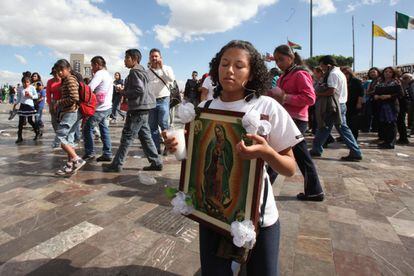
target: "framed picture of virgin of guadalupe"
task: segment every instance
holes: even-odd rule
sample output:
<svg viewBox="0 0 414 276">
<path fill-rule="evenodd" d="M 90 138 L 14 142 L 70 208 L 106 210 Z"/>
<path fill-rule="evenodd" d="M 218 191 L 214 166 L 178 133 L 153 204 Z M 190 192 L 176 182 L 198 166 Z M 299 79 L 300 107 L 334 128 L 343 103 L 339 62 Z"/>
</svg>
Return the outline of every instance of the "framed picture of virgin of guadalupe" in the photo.
<svg viewBox="0 0 414 276">
<path fill-rule="evenodd" d="M 186 125 L 187 134 L 187 159 L 182 162 L 180 182 L 180 190 L 190 196 L 194 210 L 188 217 L 211 228 L 225 235 L 231 235 L 231 222 L 236 221 L 251 220 L 255 226 L 258 226 L 261 182 L 263 167 L 263 161 L 258 159 L 252 160 L 243 160 L 237 155 L 236 146 L 243 139 L 246 145 L 251 145 L 252 141 L 246 137 L 246 131 L 242 125 L 243 113 L 209 109 L 201 109 L 195 120 Z"/>
</svg>

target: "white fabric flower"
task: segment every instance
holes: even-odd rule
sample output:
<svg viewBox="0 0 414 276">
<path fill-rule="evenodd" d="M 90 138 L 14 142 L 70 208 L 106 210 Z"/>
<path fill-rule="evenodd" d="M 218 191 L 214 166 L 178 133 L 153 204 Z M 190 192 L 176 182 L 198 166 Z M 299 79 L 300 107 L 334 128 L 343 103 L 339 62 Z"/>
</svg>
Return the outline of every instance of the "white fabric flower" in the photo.
<svg viewBox="0 0 414 276">
<path fill-rule="evenodd" d="M 245 129 L 247 133 L 254 134 L 256 134 L 258 127 L 259 129 L 260 121 L 260 114 L 257 110 L 253 109 L 244 115 L 242 119 L 242 124 Z"/>
<path fill-rule="evenodd" d="M 251 220 L 245 220 L 242 222 L 236 221 L 232 222 L 231 227 L 231 234 L 233 237 L 233 242 L 236 246 L 241 247 L 247 248 L 248 249 L 252 249 L 256 241 L 256 235 L 255 228 Z"/>
<path fill-rule="evenodd" d="M 260 120 L 261 116 L 259 112 L 258 111 L 253 109 L 244 115 L 242 119 L 242 124 L 245 129 L 247 133 L 253 134 L 257 134 L 263 136 L 265 136 L 269 134 L 271 129 L 271 123 L 266 120 Z"/>
<path fill-rule="evenodd" d="M 180 214 L 187 215 L 191 214 L 194 210 L 193 206 L 191 206 L 187 205 L 186 201 L 185 201 L 188 196 L 184 193 L 181 191 L 180 191 L 176 193 L 176 196 L 172 199 L 171 204 L 173 205 L 173 209 L 172 212 L 176 214 Z"/>
<path fill-rule="evenodd" d="M 194 120 L 196 116 L 195 108 L 193 104 L 191 103 L 183 103 L 179 105 L 177 111 L 178 117 L 180 118 L 181 122 L 185 124 L 190 122 Z"/>
</svg>

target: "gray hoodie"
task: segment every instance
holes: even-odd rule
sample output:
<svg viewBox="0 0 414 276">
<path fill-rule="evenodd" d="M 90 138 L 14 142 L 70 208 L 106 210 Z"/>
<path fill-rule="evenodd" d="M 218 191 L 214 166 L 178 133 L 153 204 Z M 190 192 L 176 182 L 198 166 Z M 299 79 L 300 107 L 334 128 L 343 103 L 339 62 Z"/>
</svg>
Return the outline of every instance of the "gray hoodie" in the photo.
<svg viewBox="0 0 414 276">
<path fill-rule="evenodd" d="M 144 67 L 138 64 L 133 68 L 131 69 L 128 76 L 126 77 L 124 85 L 124 94 L 128 101 L 128 111 L 137 110 L 149 110 L 155 108 L 156 104 L 155 96 L 151 92 L 148 85 L 149 79 L 148 74 L 145 70 Z"/>
</svg>

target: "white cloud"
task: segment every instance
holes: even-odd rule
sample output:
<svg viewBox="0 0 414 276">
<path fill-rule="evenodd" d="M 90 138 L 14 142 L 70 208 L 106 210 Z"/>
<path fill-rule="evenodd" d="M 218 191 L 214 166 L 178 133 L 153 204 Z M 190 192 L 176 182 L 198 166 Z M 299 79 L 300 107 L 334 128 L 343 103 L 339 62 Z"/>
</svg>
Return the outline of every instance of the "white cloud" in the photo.
<svg viewBox="0 0 414 276">
<path fill-rule="evenodd" d="M 103 0 L 90 0 L 91 3 L 102 3 L 105 1 Z"/>
<path fill-rule="evenodd" d="M 14 55 L 17 60 L 22 64 L 27 64 L 27 60 L 21 55 L 16 54 Z"/>
<path fill-rule="evenodd" d="M 398 4 L 399 0 L 390 0 L 389 2 L 391 6 L 395 6 L 394 5 Z"/>
<path fill-rule="evenodd" d="M 333 0 L 313 0 L 313 15 L 316 16 L 321 16 L 329 14 L 334 13 L 336 12 L 336 8 L 333 2 Z M 310 3 L 310 0 L 301 0 L 304 2 Z"/>
<path fill-rule="evenodd" d="M 384 31 L 393 36 L 395 35 L 395 26 L 387 26 L 383 28 Z M 399 33 L 403 30 L 399 29 L 398 28 L 398 33 Z"/>
<path fill-rule="evenodd" d="M 20 83 L 22 75 L 20 74 L 22 73 L 18 73 L 5 70 L 0 70 L 0 82 L 2 85 L 7 83 L 7 84 L 11 85 L 15 85 L 19 83 Z"/>
<path fill-rule="evenodd" d="M 347 5 L 347 10 L 346 8 L 345 12 L 351 12 L 355 10 L 357 8 L 364 5 L 373 5 L 381 3 L 384 0 L 364 0 L 360 1 L 354 1 L 354 2 Z M 390 5 L 394 5 L 400 0 L 390 0 Z"/>
<path fill-rule="evenodd" d="M 271 5 L 279 0 L 214 0 L 192 1 L 191 6 L 187 0 L 157 0 L 158 4 L 168 7 L 171 12 L 169 20 L 167 25 L 156 25 L 153 30 L 156 32 L 156 38 L 162 43 L 164 47 L 168 48 L 170 43 L 178 39 L 182 39 L 185 41 L 193 41 L 195 36 L 200 40 L 202 35 L 223 32 L 227 31 L 239 25 L 243 22 L 252 18 L 257 14 L 259 8 Z"/>
<path fill-rule="evenodd" d="M 138 38 L 142 33 L 136 25 L 128 24 L 95 6 L 88 1 L 80 0 L 43 0 L 40 6 L 36 0 L 11 0 L 2 2 L 2 7 L 0 11 L 0 45 L 23 46 L 39 45 L 48 47 L 58 58 L 69 58 L 69 53 L 84 53 L 89 57 L 96 55 L 102 55 L 107 61 L 109 70 L 118 70 L 123 67 L 123 59 L 122 55 L 126 49 L 138 46 L 139 42 Z M 20 7 L 32 7 L 30 13 Z M 30 22 L 30 31 L 27 31 L 27 22 Z"/>
</svg>

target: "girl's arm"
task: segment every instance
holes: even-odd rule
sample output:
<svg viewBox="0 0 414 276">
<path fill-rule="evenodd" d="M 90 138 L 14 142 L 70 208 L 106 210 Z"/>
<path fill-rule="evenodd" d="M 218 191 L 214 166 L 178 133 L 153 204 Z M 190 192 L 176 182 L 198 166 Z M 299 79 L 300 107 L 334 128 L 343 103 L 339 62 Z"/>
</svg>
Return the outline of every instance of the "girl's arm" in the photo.
<svg viewBox="0 0 414 276">
<path fill-rule="evenodd" d="M 239 142 L 236 146 L 236 150 L 240 157 L 244 159 L 252 159 L 261 158 L 273 168 L 276 171 L 281 174 L 289 177 L 294 175 L 296 170 L 296 162 L 293 153 L 292 149 L 290 147 L 279 152 L 276 152 L 267 142 L 264 138 L 258 135 L 248 134 L 247 133 L 247 137 L 257 142 L 251 146 L 246 146 L 243 141 Z"/>
</svg>

